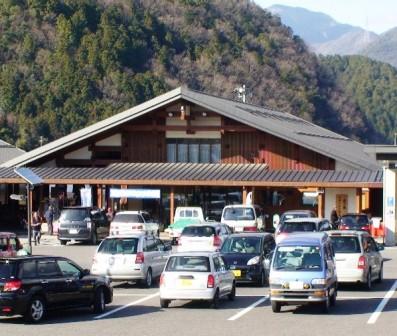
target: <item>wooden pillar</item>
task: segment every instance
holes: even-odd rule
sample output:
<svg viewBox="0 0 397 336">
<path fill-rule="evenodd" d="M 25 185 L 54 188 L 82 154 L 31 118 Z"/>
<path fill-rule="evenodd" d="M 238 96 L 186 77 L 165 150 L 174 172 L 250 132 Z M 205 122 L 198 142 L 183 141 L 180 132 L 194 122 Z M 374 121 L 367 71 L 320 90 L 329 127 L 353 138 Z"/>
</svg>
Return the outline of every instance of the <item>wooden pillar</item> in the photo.
<svg viewBox="0 0 397 336">
<path fill-rule="evenodd" d="M 325 193 L 324 189 L 320 189 L 322 190 L 318 190 L 318 207 L 317 211 L 318 217 L 323 218 L 324 218 L 325 214 L 324 215 L 325 201 Z"/>
<path fill-rule="evenodd" d="M 170 224 L 173 224 L 174 220 L 174 211 L 175 213 L 174 204 L 174 189 L 175 188 L 171 187 L 170 194 Z"/>
<path fill-rule="evenodd" d="M 99 209 L 103 208 L 102 190 L 102 186 L 98 184 L 97 187 L 97 206 Z"/>
<path fill-rule="evenodd" d="M 359 213 L 362 211 L 362 189 L 360 188 L 356 188 L 356 212 Z"/>
<path fill-rule="evenodd" d="M 252 198 L 251 196 L 252 205 L 256 204 L 255 203 L 255 187 L 252 187 L 251 192 Z"/>
<path fill-rule="evenodd" d="M 242 204 L 246 204 L 247 192 L 247 191 L 246 187 L 243 187 L 242 190 Z"/>
</svg>

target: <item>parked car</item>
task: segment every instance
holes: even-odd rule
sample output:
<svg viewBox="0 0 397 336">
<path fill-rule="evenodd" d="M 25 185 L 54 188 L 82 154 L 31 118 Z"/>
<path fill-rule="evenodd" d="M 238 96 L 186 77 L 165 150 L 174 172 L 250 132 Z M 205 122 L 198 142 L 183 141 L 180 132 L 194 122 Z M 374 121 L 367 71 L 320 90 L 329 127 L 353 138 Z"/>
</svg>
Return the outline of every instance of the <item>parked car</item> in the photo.
<svg viewBox="0 0 397 336">
<path fill-rule="evenodd" d="M 142 232 L 150 234 L 159 236 L 159 224 L 155 222 L 148 212 L 144 211 L 121 211 L 116 214 L 112 221 L 110 225 L 110 235 L 123 235 L 133 233 Z"/>
<path fill-rule="evenodd" d="M 19 255 L 25 255 L 29 254 L 23 247 L 18 237 L 15 233 L 7 232 L 0 232 L 0 257 L 11 257 Z"/>
<path fill-rule="evenodd" d="M 168 260 L 160 279 L 160 307 L 167 308 L 172 300 L 208 300 L 214 308 L 218 308 L 220 298 L 226 297 L 230 300 L 234 300 L 236 292 L 234 275 L 228 268 L 220 254 L 216 252 L 184 252 L 171 255 Z"/>
<path fill-rule="evenodd" d="M 328 313 L 330 306 L 335 305 L 337 293 L 337 276 L 331 239 L 326 233 L 322 232 L 312 233 L 297 234 L 287 237 L 277 244 L 273 257 L 271 266 L 269 284 L 270 282 L 270 298 L 273 312 L 280 312 L 282 305 L 299 305 L 312 303 L 319 304 L 324 312 Z"/>
<path fill-rule="evenodd" d="M 314 232 L 331 230 L 332 227 L 328 219 L 320 218 L 308 218 L 310 217 L 304 218 L 297 218 L 285 220 L 282 224 L 280 224 L 275 234 L 277 243 L 279 242 L 287 236 L 292 233 L 299 232 Z"/>
<path fill-rule="evenodd" d="M 175 244 L 181 233 L 185 227 L 192 224 L 196 224 L 205 222 L 202 207 L 177 207 L 175 211 L 174 222 L 164 231 L 168 233 L 171 240 Z"/>
<path fill-rule="evenodd" d="M 362 230 L 367 232 L 370 233 L 371 229 L 371 222 L 367 214 L 361 213 L 349 213 L 340 217 L 338 226 L 339 230 Z"/>
<path fill-rule="evenodd" d="M 265 218 L 263 214 L 263 210 L 259 206 L 255 205 L 229 205 L 224 208 L 222 213 L 221 222 L 226 224 L 235 232 L 254 232 L 262 230 L 265 228 Z"/>
<path fill-rule="evenodd" d="M 95 209 L 90 207 L 67 207 L 62 210 L 59 220 L 58 237 L 62 245 L 66 245 L 67 242 L 72 240 L 77 241 L 86 241 L 90 242 L 94 245 L 96 245 L 99 239 L 103 239 L 109 235 L 109 230 L 110 224 L 106 216 L 105 212 L 99 209 Z"/>
<path fill-rule="evenodd" d="M 209 223 L 190 225 L 184 228 L 178 240 L 178 252 L 191 251 L 215 251 L 220 248 L 223 242 L 227 236 L 231 234 L 231 230 L 227 225 L 219 223 L 207 222 Z"/>
<path fill-rule="evenodd" d="M 220 251 L 235 276 L 236 282 L 251 282 L 256 283 L 260 286 L 264 286 L 268 279 L 270 268 L 270 264 L 272 253 L 275 247 L 275 242 L 272 234 L 268 233 L 240 233 L 228 236 L 224 242 Z"/>
<path fill-rule="evenodd" d="M 93 263 L 91 269 L 92 274 L 105 276 L 112 281 L 127 281 L 136 280 L 146 287 L 151 287 L 154 279 L 159 277 L 164 267 L 171 250 L 171 245 L 165 243 L 153 235 L 147 235 L 144 233 L 135 233 L 137 234 L 114 236 L 110 236 L 103 240 L 97 249 L 93 259 Z"/>
<path fill-rule="evenodd" d="M 383 281 L 383 259 L 381 254 L 379 251 L 384 249 L 382 245 L 377 244 L 373 238 L 365 231 L 356 231 L 345 230 L 341 231 L 333 231 L 329 233 L 332 241 L 335 254 L 336 267 L 338 276 L 338 282 L 352 282 L 364 284 L 367 289 L 371 289 L 373 280 L 379 283 Z"/>
<path fill-rule="evenodd" d="M 280 217 L 279 225 L 283 224 L 284 221 L 287 220 L 298 218 L 313 218 L 317 217 L 316 213 L 314 211 L 310 210 L 287 210 L 289 211 L 284 212 Z"/>
<path fill-rule="evenodd" d="M 23 315 L 26 320 L 35 323 L 40 322 L 49 310 L 63 308 L 92 307 L 94 313 L 102 313 L 105 309 L 105 304 L 112 303 L 113 293 L 112 288 L 107 280 L 103 277 L 94 276 L 89 274 L 89 270 L 84 270 L 72 261 L 63 257 L 45 256 L 24 256 L 26 257 L 0 258 L 0 315 L 6 316 Z"/>
</svg>

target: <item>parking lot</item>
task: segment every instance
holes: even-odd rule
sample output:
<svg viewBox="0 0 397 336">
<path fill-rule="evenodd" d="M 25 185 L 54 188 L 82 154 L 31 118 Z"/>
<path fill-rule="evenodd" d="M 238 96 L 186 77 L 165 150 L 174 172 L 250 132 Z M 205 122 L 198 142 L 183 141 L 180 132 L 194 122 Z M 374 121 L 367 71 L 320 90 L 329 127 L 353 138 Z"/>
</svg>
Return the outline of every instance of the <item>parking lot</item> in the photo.
<svg viewBox="0 0 397 336">
<path fill-rule="evenodd" d="M 397 277 L 397 248 L 386 248 L 383 252 L 385 263 L 383 283 L 375 285 L 370 292 L 356 285 L 340 286 L 336 306 L 332 308 L 330 314 L 324 315 L 314 307 L 283 307 L 281 314 L 274 314 L 271 309 L 268 297 L 268 287 L 261 288 L 249 285 L 242 285 L 237 288 L 237 296 L 235 301 L 222 300 L 220 308 L 216 310 L 209 308 L 207 304 L 178 301 L 172 302 L 169 309 L 161 309 L 159 304 L 158 285 L 146 290 L 132 283 L 114 284 L 114 299 L 112 304 L 108 305 L 104 314 L 94 315 L 86 309 L 50 313 L 47 319 L 38 326 L 25 325 L 22 319 L 12 318 L 0 318 L 0 335 L 10 334 L 21 335 L 34 333 L 36 336 L 53 334 L 62 335 L 95 335 L 122 335 L 127 334 L 158 335 L 245 335 L 294 335 L 345 334 L 358 335 L 363 333 L 371 335 L 379 334 L 380 331 L 394 333 L 391 329 L 396 323 L 397 297 L 394 291 Z M 95 247 L 81 244 L 70 244 L 66 246 L 60 246 L 55 239 L 49 239 L 44 236 L 41 246 L 34 247 L 34 254 L 52 254 L 68 257 L 86 268 L 90 267 Z"/>
</svg>

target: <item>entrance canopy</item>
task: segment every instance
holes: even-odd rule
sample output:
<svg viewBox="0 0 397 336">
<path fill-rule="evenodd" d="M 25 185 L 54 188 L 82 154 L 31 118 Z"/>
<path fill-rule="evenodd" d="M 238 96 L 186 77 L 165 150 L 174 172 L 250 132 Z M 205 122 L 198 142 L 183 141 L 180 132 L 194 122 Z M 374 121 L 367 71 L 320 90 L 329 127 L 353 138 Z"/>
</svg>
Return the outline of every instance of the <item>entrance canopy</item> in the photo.
<svg viewBox="0 0 397 336">
<path fill-rule="evenodd" d="M 382 188 L 383 174 L 381 170 L 371 171 L 356 171 L 314 170 L 308 171 L 286 170 L 269 170 L 266 164 L 210 164 L 188 163 L 116 163 L 103 168 L 91 168 L 87 167 L 81 168 L 39 167 L 31 168 L 34 173 L 43 179 L 44 184 L 91 184 L 114 185 L 181 186 L 243 186 L 247 187 L 254 186 L 259 187 L 271 186 L 292 187 L 296 188 L 303 187 L 311 187 Z M 0 183 L 25 183 L 22 179 L 15 174 L 12 168 L 0 168 Z"/>
</svg>

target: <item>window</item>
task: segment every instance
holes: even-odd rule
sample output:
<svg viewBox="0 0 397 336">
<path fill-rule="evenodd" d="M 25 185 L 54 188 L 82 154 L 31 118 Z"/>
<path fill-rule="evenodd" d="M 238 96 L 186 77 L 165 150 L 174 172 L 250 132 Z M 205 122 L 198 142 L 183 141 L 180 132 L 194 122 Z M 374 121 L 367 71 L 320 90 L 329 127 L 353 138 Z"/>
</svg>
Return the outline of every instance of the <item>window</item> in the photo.
<svg viewBox="0 0 397 336">
<path fill-rule="evenodd" d="M 41 277 L 57 277 L 61 275 L 59 271 L 58 267 L 55 261 L 53 260 L 49 261 L 39 261 L 38 264 L 38 275 Z"/>
<path fill-rule="evenodd" d="M 103 241 L 99 247 L 98 252 L 98 253 L 111 254 L 136 254 L 138 245 L 138 238 L 108 238 Z"/>
<path fill-rule="evenodd" d="M 145 246 L 143 250 L 145 252 L 150 252 L 157 251 L 157 245 L 154 239 L 150 238 L 147 238 L 145 242 Z"/>
<path fill-rule="evenodd" d="M 221 158 L 221 145 L 219 139 L 167 139 L 167 162 L 179 162 L 202 163 L 218 163 Z"/>
<path fill-rule="evenodd" d="M 36 261 L 26 261 L 22 263 L 21 264 L 19 277 L 22 279 L 29 279 L 37 277 Z"/>
<path fill-rule="evenodd" d="M 63 275 L 63 276 L 67 277 L 70 276 L 75 277 L 79 277 L 80 275 L 80 271 L 77 267 L 65 260 L 58 260 L 58 265 Z"/>
<path fill-rule="evenodd" d="M 204 256 L 173 256 L 169 258 L 169 259 L 165 270 L 169 272 L 182 272 L 186 271 L 201 272 L 210 272 L 209 258 Z"/>
<path fill-rule="evenodd" d="M 221 267 L 218 257 L 214 257 L 213 259 L 214 267 L 216 272 L 220 272 L 221 271 Z"/>
</svg>

